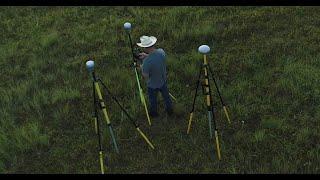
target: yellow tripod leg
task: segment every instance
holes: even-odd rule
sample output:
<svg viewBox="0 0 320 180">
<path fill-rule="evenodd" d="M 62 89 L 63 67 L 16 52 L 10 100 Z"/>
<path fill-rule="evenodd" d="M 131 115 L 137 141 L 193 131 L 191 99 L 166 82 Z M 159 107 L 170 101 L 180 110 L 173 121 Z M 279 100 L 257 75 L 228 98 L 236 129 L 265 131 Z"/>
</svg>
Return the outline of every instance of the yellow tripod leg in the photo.
<svg viewBox="0 0 320 180">
<path fill-rule="evenodd" d="M 226 116 L 229 123 L 230 125 L 231 123 L 228 112 L 226 106 L 223 106 L 224 111 Z"/>
<path fill-rule="evenodd" d="M 103 159 L 103 155 L 102 151 L 99 152 L 100 158 L 100 163 L 101 173 L 104 174 L 104 166 Z"/>
<path fill-rule="evenodd" d="M 146 103 L 143 93 L 140 83 L 138 76 L 137 68 L 135 68 L 135 73 L 138 86 L 140 97 L 141 100 L 144 106 L 144 107 L 147 117 L 149 125 L 151 126 L 151 121 L 149 115 L 149 114 Z"/>
<path fill-rule="evenodd" d="M 96 134 L 98 134 L 97 122 L 97 118 L 96 117 L 94 118 L 95 130 Z"/>
<path fill-rule="evenodd" d="M 175 101 L 177 102 L 177 99 L 170 93 L 169 92 L 170 97 Z"/>
<path fill-rule="evenodd" d="M 104 107 L 105 107 L 105 104 L 103 100 L 101 92 L 99 86 L 97 82 L 95 82 L 95 86 L 98 96 L 98 97 L 100 101 L 101 106 Z M 105 117 L 105 121 L 106 120 L 108 125 L 110 124 L 110 120 L 107 112 L 105 108 L 102 109 L 102 110 Z"/>
<path fill-rule="evenodd" d="M 144 106 L 144 107 L 147 117 L 149 125 L 151 126 L 151 122 L 149 114 L 146 103 L 142 90 L 141 89 L 140 94 L 141 100 Z"/>
<path fill-rule="evenodd" d="M 193 116 L 193 112 L 189 114 L 191 115 L 190 116 L 188 125 L 187 134 L 189 134 L 191 128 L 191 124 Z"/>
<path fill-rule="evenodd" d="M 220 145 L 219 142 L 218 134 L 217 130 L 215 130 L 215 134 L 216 146 L 218 158 L 220 161 L 221 159 Z"/>
<path fill-rule="evenodd" d="M 100 99 L 100 104 L 102 108 L 102 111 L 104 115 L 106 121 L 109 128 L 110 134 L 113 141 L 113 143 L 115 147 L 116 152 L 119 153 L 118 144 L 117 146 L 116 140 L 114 136 L 113 130 L 111 124 L 106 108 L 100 89 L 98 82 L 95 82 L 94 85 L 95 85 L 96 91 L 98 95 L 99 101 Z"/>
<path fill-rule="evenodd" d="M 148 144 L 152 149 L 155 149 L 153 145 L 143 132 L 139 129 L 139 127 L 136 128 L 137 130 L 143 138 Z"/>
</svg>

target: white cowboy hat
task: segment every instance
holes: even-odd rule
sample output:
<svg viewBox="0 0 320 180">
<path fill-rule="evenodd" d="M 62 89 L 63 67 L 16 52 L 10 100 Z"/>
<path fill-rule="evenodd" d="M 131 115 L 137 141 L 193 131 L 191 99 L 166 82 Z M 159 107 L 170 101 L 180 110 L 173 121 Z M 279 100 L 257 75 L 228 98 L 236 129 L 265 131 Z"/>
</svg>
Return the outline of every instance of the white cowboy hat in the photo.
<svg viewBox="0 0 320 180">
<path fill-rule="evenodd" d="M 157 39 L 156 37 L 152 36 L 148 37 L 150 36 L 141 36 L 140 39 L 141 43 L 137 43 L 138 46 L 146 48 L 146 47 L 150 47 L 156 43 Z"/>
</svg>

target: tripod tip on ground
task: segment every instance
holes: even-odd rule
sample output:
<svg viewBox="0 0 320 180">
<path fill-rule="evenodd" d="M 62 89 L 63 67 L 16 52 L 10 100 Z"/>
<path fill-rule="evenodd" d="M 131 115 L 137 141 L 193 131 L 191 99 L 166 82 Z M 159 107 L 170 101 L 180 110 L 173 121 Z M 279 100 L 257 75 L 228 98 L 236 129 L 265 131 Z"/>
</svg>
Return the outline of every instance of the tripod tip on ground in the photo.
<svg viewBox="0 0 320 180">
<path fill-rule="evenodd" d="M 203 54 L 206 54 L 210 52 L 210 47 L 207 45 L 201 45 L 198 49 L 199 52 Z"/>
<path fill-rule="evenodd" d="M 89 72 L 92 72 L 94 68 L 94 61 L 93 60 L 89 60 L 86 62 L 86 66 Z"/>
<path fill-rule="evenodd" d="M 124 29 L 127 30 L 131 30 L 131 23 L 127 22 L 125 23 L 124 24 Z"/>
</svg>

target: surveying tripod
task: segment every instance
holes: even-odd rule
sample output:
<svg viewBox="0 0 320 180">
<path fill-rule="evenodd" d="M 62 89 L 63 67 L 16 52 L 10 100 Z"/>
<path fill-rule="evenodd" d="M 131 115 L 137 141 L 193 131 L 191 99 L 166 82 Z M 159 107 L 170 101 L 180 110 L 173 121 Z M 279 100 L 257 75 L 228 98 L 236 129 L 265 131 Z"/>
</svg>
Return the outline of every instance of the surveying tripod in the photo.
<svg viewBox="0 0 320 180">
<path fill-rule="evenodd" d="M 108 127 L 109 129 L 110 135 L 112 139 L 114 147 L 117 153 L 119 153 L 118 145 L 117 144 L 113 130 L 106 108 L 106 104 L 104 100 L 103 99 L 101 91 L 99 86 L 99 82 L 101 83 L 107 93 L 111 98 L 120 108 L 128 118 L 133 124 L 138 132 L 146 142 L 153 150 L 154 146 L 147 137 L 140 129 L 138 125 L 124 108 L 119 102 L 116 97 L 112 94 L 105 84 L 103 83 L 101 79 L 96 77 L 94 70 L 94 61 L 87 61 L 86 65 L 88 70 L 91 74 L 92 78 L 93 96 L 93 101 L 94 113 L 93 117 L 95 126 L 95 131 L 98 136 L 99 148 L 99 154 L 101 173 L 104 174 L 103 152 L 102 144 L 101 140 L 100 123 L 98 116 L 98 109 L 99 107 L 102 111 Z M 98 99 L 97 100 L 96 94 L 98 95 Z"/>
<path fill-rule="evenodd" d="M 211 75 L 213 80 L 220 99 L 222 105 L 226 116 L 229 123 L 231 123 L 226 106 L 223 101 L 212 71 L 209 64 L 208 65 L 207 55 L 210 51 L 210 50 L 209 46 L 205 45 L 203 45 L 198 48 L 199 52 L 203 54 L 203 62 L 200 68 L 198 76 L 196 88 L 192 106 L 190 113 L 189 121 L 188 125 L 187 134 L 189 134 L 191 128 L 191 124 L 195 107 L 195 103 L 197 96 L 198 90 L 202 76 L 204 75 L 204 82 L 202 82 L 202 88 L 203 92 L 206 97 L 206 103 L 207 107 L 208 115 L 209 128 L 210 138 L 213 138 L 212 126 L 212 122 L 213 120 L 214 133 L 216 145 L 216 149 L 219 161 L 221 158 L 220 146 L 219 142 L 218 131 L 215 119 L 213 105 L 212 94 L 209 81 L 209 72 Z"/>
</svg>

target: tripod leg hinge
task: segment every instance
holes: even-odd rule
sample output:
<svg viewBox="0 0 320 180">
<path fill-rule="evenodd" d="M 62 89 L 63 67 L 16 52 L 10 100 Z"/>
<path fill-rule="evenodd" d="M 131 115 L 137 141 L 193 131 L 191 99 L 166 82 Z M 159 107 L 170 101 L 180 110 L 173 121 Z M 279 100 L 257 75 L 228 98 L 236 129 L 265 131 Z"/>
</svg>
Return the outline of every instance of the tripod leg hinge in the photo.
<svg viewBox="0 0 320 180">
<path fill-rule="evenodd" d="M 202 67 L 208 67 L 210 65 L 206 64 L 202 64 Z"/>
<path fill-rule="evenodd" d="M 202 85 L 202 89 L 203 95 L 210 95 L 210 91 L 207 91 L 206 88 L 210 88 L 208 87 L 210 86 L 204 83 Z"/>
<path fill-rule="evenodd" d="M 103 100 L 99 100 L 100 102 L 100 108 L 102 109 L 106 108 L 106 107 Z"/>
</svg>

